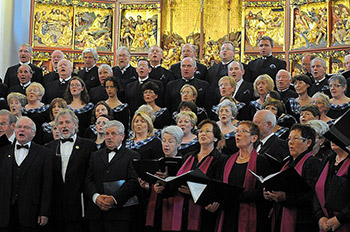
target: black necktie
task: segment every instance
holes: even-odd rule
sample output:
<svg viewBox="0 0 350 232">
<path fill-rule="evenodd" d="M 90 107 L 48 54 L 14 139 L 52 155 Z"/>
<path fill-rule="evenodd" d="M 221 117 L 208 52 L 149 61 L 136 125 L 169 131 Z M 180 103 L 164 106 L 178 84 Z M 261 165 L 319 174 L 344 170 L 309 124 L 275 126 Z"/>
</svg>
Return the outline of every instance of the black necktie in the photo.
<svg viewBox="0 0 350 232">
<path fill-rule="evenodd" d="M 63 143 L 68 142 L 74 142 L 73 138 L 69 138 L 67 139 L 61 139 L 62 144 Z"/>
<path fill-rule="evenodd" d="M 17 144 L 16 148 L 18 149 L 16 150 L 23 149 L 21 148 L 25 149 L 29 149 L 29 146 L 27 145 L 23 145 Z"/>
</svg>

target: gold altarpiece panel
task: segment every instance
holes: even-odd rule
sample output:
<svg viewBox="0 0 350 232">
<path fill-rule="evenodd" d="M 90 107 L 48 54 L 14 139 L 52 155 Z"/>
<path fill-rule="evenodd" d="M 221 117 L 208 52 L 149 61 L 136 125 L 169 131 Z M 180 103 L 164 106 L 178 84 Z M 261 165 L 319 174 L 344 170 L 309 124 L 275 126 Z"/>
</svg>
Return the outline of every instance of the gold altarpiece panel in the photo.
<svg viewBox="0 0 350 232">
<path fill-rule="evenodd" d="M 332 21 L 332 36 L 331 45 L 334 46 L 349 46 L 350 44 L 350 1 L 348 0 L 345 1 L 343 0 L 339 1 L 332 1 L 332 16 L 333 14 Z"/>
</svg>

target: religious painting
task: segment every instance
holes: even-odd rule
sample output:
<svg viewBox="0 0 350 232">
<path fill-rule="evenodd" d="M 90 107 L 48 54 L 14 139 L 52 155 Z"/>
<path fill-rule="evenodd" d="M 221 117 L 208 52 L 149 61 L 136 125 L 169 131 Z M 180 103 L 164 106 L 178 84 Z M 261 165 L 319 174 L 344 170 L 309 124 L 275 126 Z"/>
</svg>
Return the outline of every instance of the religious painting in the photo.
<svg viewBox="0 0 350 232">
<path fill-rule="evenodd" d="M 118 46 L 124 46 L 128 47 L 131 52 L 147 52 L 149 48 L 155 45 L 159 46 L 160 42 L 160 3 L 148 3 L 146 4 L 120 4 L 119 25 L 119 33 Z"/>
<path fill-rule="evenodd" d="M 66 6 L 57 4 L 53 5 L 38 3 L 35 5 L 33 27 L 32 33 L 33 43 L 33 47 L 49 47 L 70 48 L 72 47 L 73 27 L 73 6 Z"/>
<path fill-rule="evenodd" d="M 333 14 L 332 29 L 332 46 L 339 46 L 350 45 L 350 14 L 349 1 L 333 1 L 332 16 Z"/>
<path fill-rule="evenodd" d="M 89 47 L 94 48 L 99 51 L 110 52 L 112 51 L 113 31 L 113 4 L 108 4 L 110 5 L 105 4 L 103 8 L 93 7 L 77 7 L 75 15 L 75 34 L 74 39 L 75 45 L 75 49 L 82 50 Z"/>
<path fill-rule="evenodd" d="M 328 28 L 327 3 L 323 2 L 317 3 L 308 4 L 297 6 L 292 9 L 292 46 L 291 44 L 292 49 L 305 49 L 314 48 L 327 47 L 327 43 L 328 39 L 327 36 Z"/>
<path fill-rule="evenodd" d="M 278 50 L 282 51 L 284 49 L 285 37 L 285 16 L 284 7 L 281 2 L 253 2 L 249 4 L 255 4 L 254 7 L 246 7 L 244 11 L 244 21 L 245 39 L 244 43 L 245 47 L 245 51 L 258 51 L 258 42 L 261 37 L 266 36 L 271 37 L 274 41 L 274 50 Z M 260 4 L 266 4 L 263 6 Z"/>
</svg>

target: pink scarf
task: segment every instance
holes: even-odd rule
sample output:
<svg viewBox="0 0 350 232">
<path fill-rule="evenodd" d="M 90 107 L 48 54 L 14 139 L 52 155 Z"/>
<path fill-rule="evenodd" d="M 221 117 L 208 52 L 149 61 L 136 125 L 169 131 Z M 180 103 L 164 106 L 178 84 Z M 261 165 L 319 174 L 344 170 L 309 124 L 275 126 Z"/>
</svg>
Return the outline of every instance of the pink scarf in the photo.
<svg viewBox="0 0 350 232">
<path fill-rule="evenodd" d="M 329 169 L 329 161 L 328 161 L 319 178 L 317 182 L 315 187 L 316 195 L 322 208 L 322 210 L 324 214 L 328 219 L 330 217 L 329 216 L 326 208 L 324 208 L 325 202 L 325 185 Z M 343 176 L 347 174 L 350 164 L 350 159 L 348 158 L 347 158 L 342 165 L 336 175 L 339 176 Z M 350 231 L 350 224 L 348 223 L 342 226 L 336 231 L 341 232 L 346 232 Z M 320 230 L 320 232 L 325 232 L 322 230 Z"/>
<path fill-rule="evenodd" d="M 241 203 L 240 206 L 238 221 L 238 232 L 256 232 L 256 226 L 257 216 L 256 207 L 255 203 Z M 249 169 L 256 172 L 257 154 L 256 150 L 253 149 L 251 153 L 249 162 L 246 170 L 244 182 L 243 186 L 245 189 L 245 191 L 249 191 L 255 188 L 256 184 L 256 179 L 249 173 Z M 224 173 L 223 182 L 228 183 L 228 179 L 231 171 L 239 155 L 239 152 L 237 152 L 228 159 L 225 166 Z M 220 215 L 219 224 L 216 232 L 223 232 L 223 224 L 225 215 L 223 210 Z"/>
</svg>

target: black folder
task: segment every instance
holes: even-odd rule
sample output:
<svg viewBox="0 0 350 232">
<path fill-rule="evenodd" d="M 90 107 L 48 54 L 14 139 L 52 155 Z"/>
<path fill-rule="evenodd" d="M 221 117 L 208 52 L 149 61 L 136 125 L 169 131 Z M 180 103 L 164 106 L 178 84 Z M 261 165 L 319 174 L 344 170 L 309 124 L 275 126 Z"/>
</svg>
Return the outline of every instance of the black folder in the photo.
<svg viewBox="0 0 350 232">
<path fill-rule="evenodd" d="M 202 206 L 206 206 L 214 202 L 218 202 L 223 205 L 231 205 L 241 194 L 244 190 L 244 187 L 234 185 L 220 181 L 216 180 L 210 180 L 209 183 L 205 184 L 188 181 L 187 184 L 190 190 L 194 203 Z"/>
<path fill-rule="evenodd" d="M 329 131 L 327 131 L 324 135 L 325 137 L 336 144 L 340 147 L 345 151 L 350 152 L 350 109 L 347 111 L 340 117 L 335 121 L 334 125 L 331 126 Z"/>
<path fill-rule="evenodd" d="M 271 174 L 264 178 L 260 176 L 253 172 L 254 171 L 249 170 L 252 175 L 255 176 L 258 181 L 260 181 L 267 191 L 279 191 L 295 193 L 296 192 L 306 192 L 310 190 L 310 188 L 306 182 L 304 180 L 294 168 L 287 168 L 286 170 Z"/>
<path fill-rule="evenodd" d="M 109 195 L 114 195 L 125 182 L 125 180 L 117 180 L 119 181 L 104 182 L 103 185 L 104 190 L 104 194 Z M 140 203 L 139 202 L 138 199 L 136 195 L 134 195 L 122 206 L 125 207 L 136 205 Z M 116 208 L 116 205 L 113 205 L 112 208 Z M 118 199 L 115 200 L 118 201 Z M 118 202 L 117 203 L 118 205 Z"/>
<path fill-rule="evenodd" d="M 164 179 L 158 176 L 147 172 L 148 177 L 145 179 L 151 184 L 159 183 L 164 186 L 165 186 L 165 188 L 163 192 L 169 194 L 173 194 L 177 192 L 179 187 L 182 185 L 186 185 L 187 181 L 190 181 L 200 183 L 208 183 L 210 179 L 199 169 L 195 169 L 182 174 L 183 175 L 175 176 L 170 176 Z"/>
<path fill-rule="evenodd" d="M 267 153 L 263 153 L 265 154 L 263 156 L 268 160 L 271 165 L 276 171 L 281 169 L 288 160 L 290 156 L 286 156 L 283 160 L 280 160 Z"/>
<path fill-rule="evenodd" d="M 177 172 L 181 166 L 182 162 L 182 157 L 161 157 L 163 158 L 155 159 L 149 159 L 139 160 L 137 159 L 133 160 L 133 164 L 138 175 L 141 179 L 146 180 L 147 178 L 146 172 L 153 174 L 159 171 L 164 172 L 165 172 L 165 167 L 169 168 L 168 169 L 168 175 L 171 176 L 175 176 Z"/>
</svg>

